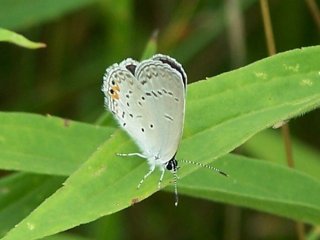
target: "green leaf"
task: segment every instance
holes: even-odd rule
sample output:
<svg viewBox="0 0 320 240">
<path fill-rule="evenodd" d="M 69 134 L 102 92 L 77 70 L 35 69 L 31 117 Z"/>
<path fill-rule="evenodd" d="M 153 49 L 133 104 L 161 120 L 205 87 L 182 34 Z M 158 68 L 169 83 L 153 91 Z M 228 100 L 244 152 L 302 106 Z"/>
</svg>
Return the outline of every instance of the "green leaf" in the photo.
<svg viewBox="0 0 320 240">
<path fill-rule="evenodd" d="M 317 180 L 305 174 L 292 169 L 275 164 L 251 159 L 230 154 L 216 161 L 218 165 L 228 170 L 230 176 L 227 180 L 209 171 L 205 170 L 197 171 L 183 178 L 179 183 L 180 192 L 191 196 L 248 207 L 286 217 L 300 221 L 315 224 L 320 224 L 320 182 Z M 219 165 L 220 161 L 223 165 Z"/>
<path fill-rule="evenodd" d="M 0 0 L 0 18 L 1 26 L 10 29 L 20 29 L 29 27 L 41 24 L 50 20 L 56 19 L 66 14 L 76 10 L 89 4 L 96 2 L 95 0 L 71 0 L 67 1 L 59 0 L 54 1 L 48 0 L 30 0 L 26 1 L 22 0 Z"/>
<path fill-rule="evenodd" d="M 29 40 L 23 36 L 14 32 L 1 28 L 0 29 L 0 41 L 9 42 L 23 47 L 33 49 L 42 48 L 46 47 L 46 44 L 37 42 L 34 42 Z"/>
<path fill-rule="evenodd" d="M 36 175 L 21 173 L 20 173 L 1 178 L 0 183 L 0 237 L 3 237 L 8 230 L 12 228 L 19 222 L 29 214 L 33 210 L 45 199 L 51 195 L 55 191 L 60 187 L 64 179 L 60 177 L 52 177 L 41 175 Z"/>
<path fill-rule="evenodd" d="M 256 135 L 244 144 L 241 148 L 254 157 L 267 160 L 283 165 L 287 165 L 283 142 L 282 138 L 279 133 L 275 130 L 265 130 Z M 319 159 L 320 153 L 314 149 L 308 146 L 292 136 L 291 139 L 293 155 L 294 163 L 294 168 L 304 172 L 313 177 L 320 180 L 320 164 Z M 268 146 L 268 148 L 265 147 Z M 269 150 L 272 149 L 272 151 Z"/>
<path fill-rule="evenodd" d="M 51 116 L 41 116 L 32 114 L 18 113 L 0 113 L 0 168 L 8 170 L 15 170 L 56 175 L 69 175 L 81 165 L 101 143 L 105 139 L 109 137 L 114 130 L 111 128 L 101 127 L 72 121 Z"/>
<path fill-rule="evenodd" d="M 65 233 L 61 234 L 59 234 L 52 236 L 44 238 L 42 239 L 45 240 L 91 240 L 91 239 L 79 236 L 75 234 Z"/>
<path fill-rule="evenodd" d="M 259 131 L 281 120 L 300 115 L 315 108 L 320 105 L 320 80 L 319 69 L 317 60 L 320 53 L 320 47 L 310 47 L 279 54 L 255 63 L 243 68 L 192 84 L 188 90 L 187 110 L 185 134 L 177 158 L 188 159 L 203 163 L 209 163 L 214 159 L 231 151 Z M 98 148 L 84 164 L 68 178 L 63 187 L 48 199 L 6 235 L 5 239 L 36 239 L 53 234 L 96 219 L 123 209 L 144 199 L 157 191 L 157 184 L 160 173 L 151 175 L 138 191 L 136 189 L 137 183 L 147 171 L 147 165 L 144 160 L 133 158 L 128 159 L 117 157 L 116 153 L 137 151 L 127 136 L 118 130 Z M 221 169 L 231 175 L 236 168 L 233 164 L 237 161 L 225 162 L 221 161 Z M 189 166 L 179 171 L 180 179 L 196 170 L 198 166 Z M 304 215 L 300 218 L 312 222 L 316 219 L 314 213 L 309 211 L 298 213 Z M 280 181 L 290 182 L 292 175 L 280 173 L 270 171 L 270 177 L 274 176 L 291 177 Z M 255 179 L 250 179 L 258 196 L 268 190 L 255 185 Z M 248 170 L 238 172 L 244 176 L 236 175 L 237 179 L 246 179 L 247 173 L 252 168 L 250 164 L 244 167 Z M 319 184 L 314 179 L 304 180 L 314 189 L 319 189 Z M 230 183 L 228 178 L 222 178 L 220 187 L 226 190 Z M 166 176 L 163 182 L 163 186 L 168 185 L 173 176 Z M 300 195 L 309 195 L 309 189 L 300 189 Z M 258 198 L 251 202 L 250 207 L 255 207 Z M 267 208 L 260 208 L 270 211 L 270 205 L 266 204 Z M 278 185 L 268 186 L 276 189 Z M 291 191 L 283 194 L 293 195 Z M 299 175 L 295 179 L 303 179 Z M 285 214 L 278 210 L 277 214 Z M 86 136 L 88 142 L 92 140 Z M 250 203 L 250 198 L 245 199 Z"/>
<path fill-rule="evenodd" d="M 155 54 L 156 54 L 157 50 L 158 31 L 154 31 L 146 46 L 141 58 L 141 60 L 144 60 L 150 58 Z"/>
</svg>

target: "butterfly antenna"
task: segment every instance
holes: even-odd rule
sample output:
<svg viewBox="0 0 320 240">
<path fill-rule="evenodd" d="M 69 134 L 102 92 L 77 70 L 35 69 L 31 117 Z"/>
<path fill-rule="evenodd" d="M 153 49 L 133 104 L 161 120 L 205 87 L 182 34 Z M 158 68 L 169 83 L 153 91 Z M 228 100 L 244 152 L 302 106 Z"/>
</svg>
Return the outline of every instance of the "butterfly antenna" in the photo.
<svg viewBox="0 0 320 240">
<path fill-rule="evenodd" d="M 229 175 L 219 169 L 214 167 L 210 165 L 204 164 L 201 163 L 188 160 L 179 160 L 182 162 L 195 165 L 205 168 L 215 171 L 224 176 L 228 177 Z"/>
<path fill-rule="evenodd" d="M 174 174 L 174 178 L 173 179 L 174 183 L 175 197 L 175 204 L 176 208 L 178 206 L 178 202 L 179 198 L 178 197 L 177 182 L 178 177 L 176 171 L 172 174 Z"/>
</svg>

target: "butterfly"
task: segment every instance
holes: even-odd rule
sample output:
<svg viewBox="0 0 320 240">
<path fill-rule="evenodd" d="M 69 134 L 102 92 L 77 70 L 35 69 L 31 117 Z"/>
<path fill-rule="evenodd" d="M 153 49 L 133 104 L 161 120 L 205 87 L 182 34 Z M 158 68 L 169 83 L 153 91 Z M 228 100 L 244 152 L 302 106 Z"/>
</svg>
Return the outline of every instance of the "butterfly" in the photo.
<svg viewBox="0 0 320 240">
<path fill-rule="evenodd" d="M 138 189 L 146 178 L 158 167 L 161 171 L 161 175 L 158 183 L 159 190 L 166 170 L 171 171 L 174 177 L 175 195 L 176 196 L 175 205 L 178 205 L 177 178 L 178 163 L 175 157 L 179 146 L 183 131 L 185 112 L 186 89 L 187 83 L 187 76 L 181 64 L 174 59 L 166 55 L 161 54 L 157 54 L 150 58 L 139 62 L 130 58 L 123 61 L 118 64 L 114 64 L 107 69 L 103 79 L 103 83 L 102 90 L 105 96 L 105 107 L 112 113 L 119 124 L 129 135 L 133 139 L 140 149 L 142 153 L 117 154 L 121 156 L 138 156 L 146 159 L 151 169 L 144 176 L 138 185 Z M 190 161 L 184 161 L 212 169 L 218 170 L 210 166 Z"/>
</svg>

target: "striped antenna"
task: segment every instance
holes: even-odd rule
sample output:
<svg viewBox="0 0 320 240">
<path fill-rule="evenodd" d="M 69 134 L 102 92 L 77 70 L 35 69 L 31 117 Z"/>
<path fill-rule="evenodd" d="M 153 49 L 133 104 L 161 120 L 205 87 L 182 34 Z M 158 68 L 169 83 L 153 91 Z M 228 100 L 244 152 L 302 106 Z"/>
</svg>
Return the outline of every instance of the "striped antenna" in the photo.
<svg viewBox="0 0 320 240">
<path fill-rule="evenodd" d="M 184 163 L 196 165 L 201 167 L 209 169 L 215 171 L 224 176 L 228 177 L 229 175 L 219 169 L 209 165 L 200 163 L 198 162 L 196 162 L 188 160 L 178 160 Z"/>
<path fill-rule="evenodd" d="M 173 172 L 174 176 L 174 180 L 173 178 L 174 183 L 175 193 L 175 205 L 177 208 L 178 204 L 178 199 L 179 201 L 178 197 L 177 182 L 178 178 L 177 173 L 176 171 Z"/>
</svg>

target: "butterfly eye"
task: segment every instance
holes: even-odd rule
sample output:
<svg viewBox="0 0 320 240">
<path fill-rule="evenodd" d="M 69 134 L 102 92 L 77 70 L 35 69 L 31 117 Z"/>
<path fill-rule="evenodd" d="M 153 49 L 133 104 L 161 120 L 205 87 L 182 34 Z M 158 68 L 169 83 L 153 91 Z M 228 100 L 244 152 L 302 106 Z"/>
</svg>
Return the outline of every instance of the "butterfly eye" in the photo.
<svg viewBox="0 0 320 240">
<path fill-rule="evenodd" d="M 166 166 L 166 169 L 170 171 L 172 170 L 172 166 L 169 162 Z"/>
<path fill-rule="evenodd" d="M 113 95 L 114 94 L 114 90 L 112 89 L 111 88 L 109 92 Z"/>
<path fill-rule="evenodd" d="M 165 166 L 167 170 L 174 172 L 176 172 L 178 168 L 178 164 L 176 160 L 173 158 L 167 162 L 166 166 Z"/>
</svg>

